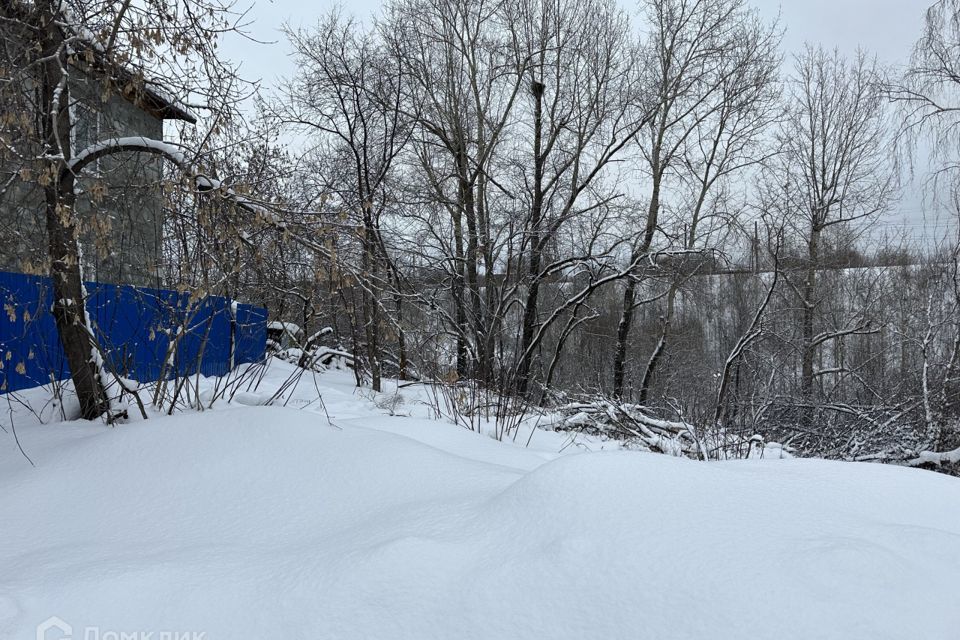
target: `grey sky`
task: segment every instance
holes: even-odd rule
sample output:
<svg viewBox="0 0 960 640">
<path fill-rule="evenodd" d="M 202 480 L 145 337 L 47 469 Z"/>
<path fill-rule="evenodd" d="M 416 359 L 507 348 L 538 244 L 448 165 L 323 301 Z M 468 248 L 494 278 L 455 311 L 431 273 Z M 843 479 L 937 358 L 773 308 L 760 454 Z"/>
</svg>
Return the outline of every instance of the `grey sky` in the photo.
<svg viewBox="0 0 960 640">
<path fill-rule="evenodd" d="M 922 28 L 924 10 L 931 0 L 751 0 L 763 16 L 771 20 L 781 15 L 781 23 L 785 28 L 784 49 L 788 52 L 799 51 L 806 41 L 851 52 L 858 46 L 875 53 L 885 62 L 892 63 L 905 61 Z M 287 46 L 278 30 L 285 21 L 298 25 L 308 26 L 336 3 L 328 0 L 305 2 L 294 0 L 258 0 L 247 16 L 251 23 L 247 30 L 255 39 L 273 42 L 269 44 L 257 44 L 235 37 L 223 44 L 226 56 L 243 65 L 244 75 L 250 79 L 262 79 L 266 87 L 273 86 L 277 77 L 291 74 L 294 68 L 287 56 Z M 342 4 L 346 9 L 363 18 L 375 12 L 381 4 L 380 0 L 359 0 Z M 635 11 L 636 3 L 629 0 L 618 0 L 628 11 Z"/>
<path fill-rule="evenodd" d="M 839 48 L 843 53 L 852 54 L 858 47 L 875 54 L 883 63 L 904 65 L 923 27 L 925 9 L 934 0 L 750 0 L 764 18 L 772 20 L 780 16 L 780 24 L 785 30 L 783 49 L 788 56 L 802 49 L 804 42 L 819 43 L 828 48 Z M 257 0 L 246 17 L 250 23 L 246 30 L 252 37 L 268 43 L 258 44 L 236 36 L 223 43 L 222 52 L 240 65 L 242 74 L 248 80 L 261 80 L 267 92 L 275 86 L 278 78 L 291 75 L 296 70 L 288 56 L 288 47 L 279 29 L 286 21 L 295 26 L 309 26 L 338 2 L 331 0 L 299 1 L 295 0 Z M 918 185 L 908 187 L 898 206 L 872 229 L 873 235 L 896 230 L 904 223 L 912 236 L 929 242 L 943 236 L 949 223 L 948 218 L 925 210 Z M 382 4 L 381 0 L 346 0 L 339 4 L 362 19 L 374 14 Z M 617 0 L 631 13 L 636 12 L 636 0 Z"/>
</svg>

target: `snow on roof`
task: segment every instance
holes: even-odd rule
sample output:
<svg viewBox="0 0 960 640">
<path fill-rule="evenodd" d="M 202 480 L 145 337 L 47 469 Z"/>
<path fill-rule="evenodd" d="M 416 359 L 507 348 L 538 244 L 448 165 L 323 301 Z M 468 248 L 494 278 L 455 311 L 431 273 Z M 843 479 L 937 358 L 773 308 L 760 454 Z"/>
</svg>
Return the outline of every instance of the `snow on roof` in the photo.
<svg viewBox="0 0 960 640">
<path fill-rule="evenodd" d="M 296 324 L 291 322 L 277 321 L 276 320 L 267 322 L 267 330 L 284 331 L 289 334 L 294 335 L 301 333 L 300 327 Z"/>
<path fill-rule="evenodd" d="M 123 77 L 115 79 L 120 86 L 127 86 L 131 79 L 143 77 L 142 92 L 120 91 L 124 98 L 134 103 L 137 107 L 153 113 L 162 119 L 174 119 L 196 124 L 197 116 L 179 99 L 172 95 L 168 89 L 157 79 L 146 78 L 142 69 L 134 70 L 106 59 L 104 48 L 97 37 L 67 4 L 61 3 L 61 14 L 63 19 L 57 23 L 72 41 L 71 50 L 77 44 L 91 49 L 100 63 L 114 68 Z"/>
<path fill-rule="evenodd" d="M 186 121 L 192 124 L 196 124 L 198 116 L 182 101 L 175 97 L 156 79 L 149 79 L 145 81 L 144 92 L 149 98 L 157 103 L 158 109 L 164 119 L 174 119 Z"/>
</svg>

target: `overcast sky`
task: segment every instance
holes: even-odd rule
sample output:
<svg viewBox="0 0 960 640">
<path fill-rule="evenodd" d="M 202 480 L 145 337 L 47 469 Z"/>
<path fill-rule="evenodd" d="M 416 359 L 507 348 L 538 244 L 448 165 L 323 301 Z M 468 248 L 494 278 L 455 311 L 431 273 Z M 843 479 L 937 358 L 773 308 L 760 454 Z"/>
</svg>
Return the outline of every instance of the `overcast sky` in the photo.
<svg viewBox="0 0 960 640">
<path fill-rule="evenodd" d="M 828 48 L 836 47 L 845 53 L 852 53 L 859 47 L 876 54 L 883 63 L 904 64 L 922 30 L 924 10 L 933 0 L 751 0 L 752 4 L 769 20 L 779 19 L 785 31 L 783 49 L 788 55 L 800 51 L 805 42 L 819 43 Z M 236 36 L 223 43 L 222 53 L 241 65 L 241 73 L 247 80 L 260 80 L 267 91 L 274 87 L 278 78 L 291 75 L 296 70 L 288 55 L 289 49 L 279 29 L 286 21 L 295 26 L 309 26 L 338 2 L 327 0 L 257 0 L 247 16 L 249 24 L 245 30 L 254 38 L 267 44 L 258 44 Z M 876 233 L 896 227 L 904 221 L 915 238 L 924 232 L 927 239 L 942 237 L 945 223 L 934 211 L 925 211 L 918 190 L 913 186 L 885 222 L 875 225 Z M 339 4 L 359 17 L 365 18 L 377 12 L 382 0 L 348 0 Z M 634 0 L 618 0 L 626 10 L 635 13 L 637 5 Z"/>
<path fill-rule="evenodd" d="M 764 17 L 773 20 L 779 15 L 786 30 L 784 48 L 788 53 L 800 50 L 805 42 L 817 43 L 851 52 L 859 46 L 875 53 L 885 62 L 904 62 L 922 29 L 924 8 L 933 0 L 751 0 Z M 250 23 L 247 29 L 251 36 L 271 44 L 257 44 L 235 37 L 224 43 L 224 54 L 243 65 L 244 75 L 251 79 L 262 79 L 266 87 L 272 86 L 277 77 L 291 74 L 294 68 L 288 57 L 288 48 L 279 31 L 283 23 L 308 26 L 337 3 L 326 0 L 257 0 L 248 15 Z M 366 17 L 376 12 L 381 4 L 380 0 L 358 0 L 340 4 L 359 17 Z M 617 0 L 630 12 L 636 12 L 636 3 L 629 0 Z"/>
</svg>

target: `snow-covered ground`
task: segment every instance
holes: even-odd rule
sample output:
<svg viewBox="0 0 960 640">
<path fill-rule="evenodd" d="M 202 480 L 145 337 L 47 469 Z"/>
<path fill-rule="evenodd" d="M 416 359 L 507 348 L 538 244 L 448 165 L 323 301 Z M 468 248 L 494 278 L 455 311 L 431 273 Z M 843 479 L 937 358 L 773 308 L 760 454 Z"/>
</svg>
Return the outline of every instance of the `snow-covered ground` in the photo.
<svg viewBox="0 0 960 640">
<path fill-rule="evenodd" d="M 888 466 L 806 460 L 760 460 L 708 463 L 628 451 L 600 451 L 601 443 L 538 430 L 527 448 L 430 419 L 417 388 L 401 389 L 402 402 L 354 390 L 349 374 L 333 371 L 302 381 L 282 406 L 247 406 L 270 394 L 240 396 L 246 403 L 116 426 L 19 420 L 17 434 L 34 467 L 18 452 L 8 423 L 0 448 L 0 638 L 35 638 L 37 625 L 55 616 L 46 637 L 117 639 L 123 634 L 191 634 L 211 640 L 314 638 L 561 638 L 740 639 L 885 638 L 954 640 L 960 636 L 960 480 L 929 472 Z M 281 384 L 291 367 L 276 361 L 260 389 Z M 385 405 L 407 416 L 385 416 Z"/>
</svg>

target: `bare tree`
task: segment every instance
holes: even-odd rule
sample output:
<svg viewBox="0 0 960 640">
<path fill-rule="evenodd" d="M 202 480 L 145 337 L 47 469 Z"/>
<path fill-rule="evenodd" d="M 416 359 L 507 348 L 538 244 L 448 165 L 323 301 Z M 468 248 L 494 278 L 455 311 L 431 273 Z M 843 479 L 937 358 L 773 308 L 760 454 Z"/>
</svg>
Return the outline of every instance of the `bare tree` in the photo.
<svg viewBox="0 0 960 640">
<path fill-rule="evenodd" d="M 808 424 L 813 415 L 817 353 L 840 337 L 873 331 L 870 319 L 864 318 L 832 326 L 820 324 L 821 292 L 818 286 L 818 273 L 823 266 L 824 256 L 822 243 L 827 229 L 860 224 L 885 211 L 895 196 L 895 177 L 890 152 L 890 132 L 876 65 L 861 53 L 848 63 L 839 53 L 809 47 L 798 59 L 788 93 L 789 111 L 777 137 L 782 150 L 770 170 L 771 206 L 777 206 L 803 245 L 802 268 L 784 274 L 784 279 L 793 291 L 800 306 L 800 395 L 805 406 L 804 417 Z"/>
<path fill-rule="evenodd" d="M 365 350 L 371 372 L 373 388 L 379 391 L 381 382 L 382 300 L 387 280 L 396 283 L 397 277 L 381 231 L 381 220 L 391 205 L 388 184 L 395 160 L 409 138 L 412 119 L 400 106 L 404 99 L 406 66 L 391 50 L 378 41 L 375 33 L 363 32 L 357 23 L 334 12 L 321 21 L 315 31 L 286 30 L 295 49 L 300 71 L 285 87 L 274 108 L 281 121 L 311 136 L 308 152 L 316 161 L 309 169 L 321 178 L 318 185 L 322 192 L 336 200 L 327 206 L 342 208 L 348 219 L 356 219 L 360 258 L 355 270 L 360 277 L 357 283 L 360 291 Z"/>
<path fill-rule="evenodd" d="M 775 26 L 765 25 L 756 15 L 742 16 L 737 37 L 732 39 L 717 64 L 721 85 L 691 112 L 693 127 L 686 140 L 675 169 L 681 194 L 674 226 L 680 233 L 679 248 L 687 253 L 686 263 L 694 268 L 708 256 L 713 256 L 711 248 L 724 246 L 723 239 L 737 221 L 736 212 L 745 209 L 730 192 L 731 181 L 746 179 L 751 169 L 764 162 L 773 152 L 764 138 L 781 113 L 777 75 L 780 60 L 777 50 L 779 39 Z M 667 347 L 677 294 L 687 268 L 682 270 L 670 282 L 658 340 L 649 358 L 639 385 L 638 402 L 646 403 L 656 369 Z"/>
<path fill-rule="evenodd" d="M 79 0 L 68 2 L 4 2 L 0 10 L 5 76 L 2 90 L 5 107 L 22 106 L 21 117 L 4 119 L 3 164 L 7 173 L 5 195 L 38 189 L 47 246 L 46 260 L 54 287 L 54 314 L 84 418 L 93 419 L 109 410 L 102 378 L 101 356 L 94 345 L 93 328 L 86 312 L 76 186 L 77 176 L 92 163 L 73 157 L 84 152 L 76 147 L 76 112 L 81 105 L 93 110 L 101 109 L 112 96 L 121 96 L 142 105 L 156 103 L 161 95 L 173 110 L 179 98 L 197 97 L 215 113 L 223 113 L 234 96 L 233 73 L 213 55 L 218 35 L 234 27 L 228 12 L 191 0 L 163 2 L 149 6 L 93 0 Z M 115 144 L 96 152 L 96 160 L 138 152 L 149 146 Z M 183 73 L 188 61 L 198 62 L 203 75 Z M 93 92 L 80 90 L 92 84 Z"/>
<path fill-rule="evenodd" d="M 756 28 L 756 22 L 743 0 L 649 0 L 643 4 L 651 27 L 646 45 L 646 77 L 656 110 L 647 128 L 639 137 L 650 191 L 642 226 L 632 249 L 632 261 L 650 252 L 660 227 L 660 215 L 666 181 L 677 165 L 690 138 L 703 122 L 713 117 L 725 102 L 715 98 L 725 91 L 736 100 L 750 85 L 736 85 L 746 65 L 754 65 L 768 55 L 775 38 L 768 30 Z M 613 395 L 619 397 L 623 393 L 628 343 L 637 301 L 638 273 L 626 280 L 613 364 Z M 750 37 L 760 49 L 756 60 L 741 45 Z M 740 65 L 727 65 L 727 56 L 745 61 Z"/>
<path fill-rule="evenodd" d="M 490 206 L 491 192 L 501 189 L 491 168 L 511 119 L 525 79 L 527 61 L 513 44 L 516 35 L 507 26 L 506 0 L 487 2 L 432 0 L 405 0 L 391 4 L 382 26 L 385 39 L 407 65 L 410 83 L 408 110 L 416 113 L 418 127 L 414 136 L 413 155 L 418 192 L 430 194 L 428 206 L 439 206 L 450 221 L 437 229 L 437 221 L 427 222 L 427 235 L 433 237 L 437 251 L 446 257 L 442 268 L 449 280 L 454 312 L 448 327 L 455 335 L 457 375 L 464 376 L 471 372 L 478 378 L 489 381 L 492 375 L 496 320 L 494 288 L 481 286 L 481 273 L 486 279 L 497 270 Z M 442 236 L 448 226 L 452 238 Z"/>
<path fill-rule="evenodd" d="M 937 172 L 955 174 L 960 165 L 956 155 L 960 152 L 960 142 L 957 134 L 960 127 L 960 3 L 956 0 L 940 0 L 927 8 L 924 32 L 915 45 L 911 61 L 902 77 L 887 82 L 886 95 L 899 106 L 904 117 L 903 127 L 908 148 L 914 151 L 921 141 L 932 141 L 934 155 L 940 162 Z"/>
<path fill-rule="evenodd" d="M 518 262 L 523 265 L 517 282 L 525 288 L 516 371 L 516 390 L 526 394 L 536 336 L 542 336 L 540 310 L 541 286 L 547 278 L 568 272 L 573 265 L 591 260 L 604 251 L 596 235 L 610 224 L 610 205 L 624 196 L 611 168 L 647 121 L 649 110 L 639 72 L 639 57 L 625 15 L 604 0 L 583 2 L 550 0 L 517 3 L 518 16 L 513 23 L 523 50 L 519 57 L 528 60 L 529 97 L 518 117 L 530 124 L 529 152 L 519 151 L 522 158 L 529 153 L 532 160 L 517 162 L 520 178 L 515 192 L 522 193 L 526 212 L 522 217 Z M 571 224 L 587 231 L 579 246 L 558 246 L 558 238 Z M 552 244 L 558 248 L 556 259 L 547 261 L 545 252 Z"/>
</svg>

